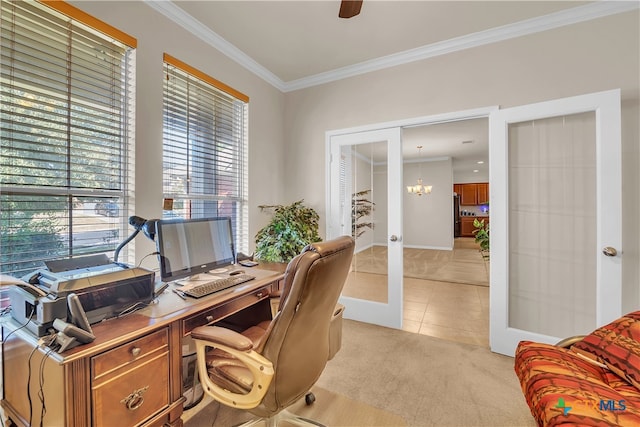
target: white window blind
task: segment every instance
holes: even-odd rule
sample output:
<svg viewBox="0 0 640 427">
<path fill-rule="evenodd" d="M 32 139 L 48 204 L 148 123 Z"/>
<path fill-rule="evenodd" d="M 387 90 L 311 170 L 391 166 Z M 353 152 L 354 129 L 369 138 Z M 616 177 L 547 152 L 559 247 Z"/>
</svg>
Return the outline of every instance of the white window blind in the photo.
<svg viewBox="0 0 640 427">
<path fill-rule="evenodd" d="M 43 261 L 99 253 L 111 253 L 127 233 L 128 193 L 133 184 L 133 106 L 135 42 L 130 46 L 103 32 L 107 25 L 97 29 L 84 24 L 78 19 L 88 15 L 63 2 L 54 3 L 73 14 L 62 13 L 38 2 L 1 0 L 0 177 L 0 269 L 3 273 L 19 275 L 43 266 Z"/>
<path fill-rule="evenodd" d="M 173 211 L 164 211 L 164 217 L 180 216 L 184 218 L 231 217 L 237 250 L 246 253 L 248 248 L 247 187 L 248 152 L 247 145 L 248 98 L 223 85 L 215 80 L 165 54 L 164 69 L 165 73 L 163 123 L 163 191 L 165 199 L 173 199 Z"/>
</svg>

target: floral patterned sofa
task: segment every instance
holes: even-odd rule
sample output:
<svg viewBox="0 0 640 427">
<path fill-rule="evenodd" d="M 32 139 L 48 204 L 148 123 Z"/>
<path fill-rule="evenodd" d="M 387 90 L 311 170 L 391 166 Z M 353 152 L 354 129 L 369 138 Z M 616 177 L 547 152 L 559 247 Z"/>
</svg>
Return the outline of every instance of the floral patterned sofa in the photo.
<svg viewBox="0 0 640 427">
<path fill-rule="evenodd" d="M 564 347 L 525 341 L 520 342 L 515 354 L 515 370 L 520 382 L 524 396 L 539 426 L 640 426 L 640 311 L 630 313 L 578 340 L 574 340 Z"/>
</svg>

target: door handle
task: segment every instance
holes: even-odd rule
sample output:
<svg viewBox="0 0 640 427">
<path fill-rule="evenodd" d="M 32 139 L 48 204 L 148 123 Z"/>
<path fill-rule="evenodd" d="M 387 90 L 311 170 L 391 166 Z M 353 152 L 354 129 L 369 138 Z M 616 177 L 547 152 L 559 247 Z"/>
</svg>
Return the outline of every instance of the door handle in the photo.
<svg viewBox="0 0 640 427">
<path fill-rule="evenodd" d="M 605 256 L 613 257 L 617 255 L 617 251 L 615 248 L 611 247 L 604 247 L 602 251 Z"/>
<path fill-rule="evenodd" d="M 399 240 L 399 237 L 395 235 L 391 235 L 390 237 L 390 241 L 395 242 Z"/>
</svg>

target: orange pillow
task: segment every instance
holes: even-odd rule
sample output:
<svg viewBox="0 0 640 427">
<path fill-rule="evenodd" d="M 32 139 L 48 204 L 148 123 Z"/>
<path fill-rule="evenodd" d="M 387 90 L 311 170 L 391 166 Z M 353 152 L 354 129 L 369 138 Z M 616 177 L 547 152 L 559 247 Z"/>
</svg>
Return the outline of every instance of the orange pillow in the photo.
<svg viewBox="0 0 640 427">
<path fill-rule="evenodd" d="M 610 370 L 640 390 L 640 310 L 628 314 L 596 330 L 571 347 L 571 350 L 605 365 Z"/>
</svg>

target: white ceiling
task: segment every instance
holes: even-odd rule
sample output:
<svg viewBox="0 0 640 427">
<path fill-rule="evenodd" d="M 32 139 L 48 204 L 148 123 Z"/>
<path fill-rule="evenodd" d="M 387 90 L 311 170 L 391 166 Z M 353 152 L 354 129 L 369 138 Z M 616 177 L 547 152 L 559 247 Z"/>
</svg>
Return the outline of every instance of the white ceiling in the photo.
<svg viewBox="0 0 640 427">
<path fill-rule="evenodd" d="M 541 16 L 583 4 L 575 1 L 381 1 L 365 0 L 360 14 L 350 19 L 338 19 L 339 1 L 176 1 L 176 5 L 263 66 L 284 82 L 288 82 L 419 47 Z"/>
<path fill-rule="evenodd" d="M 338 18 L 339 0 L 243 1 L 144 0 L 146 4 L 180 25 L 271 84 L 284 92 L 295 90 L 402 64 L 603 17 L 638 9 L 640 1 L 557 1 L 523 0 L 500 1 L 364 0 L 361 13 L 350 19 Z"/>
</svg>

